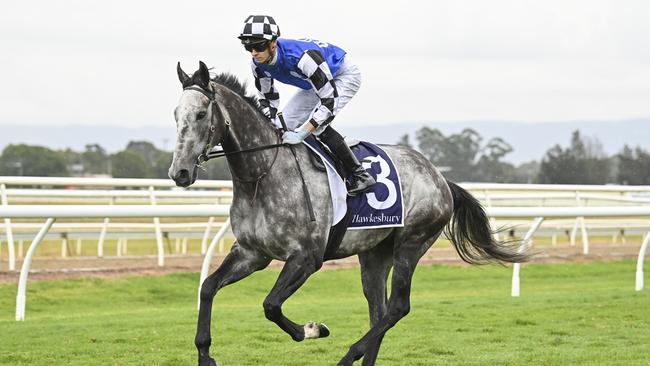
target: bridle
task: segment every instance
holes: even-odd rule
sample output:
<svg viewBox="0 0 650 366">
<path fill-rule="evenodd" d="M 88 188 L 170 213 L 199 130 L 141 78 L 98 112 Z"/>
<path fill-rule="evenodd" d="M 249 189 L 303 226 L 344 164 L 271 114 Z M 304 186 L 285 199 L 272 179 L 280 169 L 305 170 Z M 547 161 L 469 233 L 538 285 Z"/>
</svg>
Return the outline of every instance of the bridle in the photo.
<svg viewBox="0 0 650 366">
<path fill-rule="evenodd" d="M 275 153 L 273 159 L 268 166 L 257 178 L 249 179 L 243 179 L 236 177 L 231 169 L 231 173 L 234 180 L 244 183 L 255 183 L 254 193 L 251 202 L 251 206 L 255 202 L 260 182 L 271 170 L 277 159 L 279 151 L 278 147 L 285 146 L 289 146 L 294 157 L 301 180 L 306 203 L 309 211 L 310 220 L 315 222 L 315 216 L 308 189 L 295 151 L 292 145 L 285 144 L 281 142 L 281 132 L 275 130 L 275 134 L 278 142 L 274 144 L 255 147 L 253 148 L 227 152 L 223 151 L 211 152 L 217 122 L 216 118 L 217 114 L 223 118 L 226 128 L 224 136 L 229 136 L 231 123 L 226 112 L 224 114 L 216 100 L 216 93 L 213 82 L 209 82 L 210 89 L 205 89 L 196 84 L 184 86 L 184 90 L 191 90 L 199 92 L 209 99 L 209 107 L 211 110 L 210 124 L 207 132 L 208 134 L 206 146 L 201 154 L 197 158 L 196 166 L 203 169 L 201 165 L 204 162 L 214 158 L 275 148 Z M 284 120 L 280 117 L 285 131 Z"/>
<path fill-rule="evenodd" d="M 206 146 L 202 153 L 197 158 L 197 165 L 201 165 L 204 162 L 215 158 L 243 153 L 254 152 L 283 146 L 287 145 L 280 142 L 273 144 L 260 146 L 251 148 L 228 152 L 222 151 L 211 152 L 214 144 L 214 133 L 216 130 L 216 115 L 218 114 L 223 117 L 226 128 L 226 136 L 230 131 L 231 122 L 221 110 L 216 100 L 216 91 L 212 90 L 207 90 L 197 85 L 191 85 L 183 88 L 183 90 L 191 90 L 199 92 L 209 99 L 209 108 L 211 107 L 212 111 L 211 112 L 210 124 L 207 133 L 208 134 Z M 280 134 L 276 132 L 277 141 L 280 141 Z"/>
<path fill-rule="evenodd" d="M 255 191 L 253 197 L 253 201 L 255 200 L 260 182 L 269 172 L 277 160 L 279 149 L 276 148 L 287 145 L 280 142 L 281 134 L 276 132 L 277 143 L 273 144 L 260 146 L 252 148 L 228 152 L 222 151 L 211 152 L 214 144 L 214 133 L 216 130 L 217 118 L 217 114 L 223 118 L 226 128 L 224 136 L 227 136 L 230 132 L 231 121 L 227 117 L 227 115 L 223 113 L 216 100 L 216 92 L 211 81 L 210 86 L 211 90 L 207 90 L 195 84 L 184 87 L 183 90 L 191 90 L 199 92 L 209 99 L 209 104 L 208 108 L 211 108 L 210 124 L 207 132 L 208 136 L 206 137 L 207 141 L 206 146 L 202 153 L 198 156 L 195 165 L 199 168 L 204 169 L 201 164 L 211 159 L 238 154 L 254 152 L 275 148 L 274 158 L 269 165 L 257 178 L 247 179 L 241 179 L 235 176 L 233 172 L 231 171 L 234 180 L 245 183 L 255 183 Z"/>
<path fill-rule="evenodd" d="M 209 101 L 209 109 L 211 106 L 211 112 L 210 123 L 209 127 L 207 131 L 207 143 L 205 148 L 201 154 L 197 158 L 196 166 L 200 166 L 205 161 L 209 160 L 208 155 L 213 145 L 214 133 L 216 129 L 216 114 L 220 111 L 218 105 L 216 101 L 216 92 L 213 90 L 209 91 L 196 85 L 191 85 L 183 89 L 185 90 L 191 90 L 199 92 L 205 96 Z M 224 117 L 224 122 L 228 131 L 230 126 L 230 121 Z"/>
</svg>

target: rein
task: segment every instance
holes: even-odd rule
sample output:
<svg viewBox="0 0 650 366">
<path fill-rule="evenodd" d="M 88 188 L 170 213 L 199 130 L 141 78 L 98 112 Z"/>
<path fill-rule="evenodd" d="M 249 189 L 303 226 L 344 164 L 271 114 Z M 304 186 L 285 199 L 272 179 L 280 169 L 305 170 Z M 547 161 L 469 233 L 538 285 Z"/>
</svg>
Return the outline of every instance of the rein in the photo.
<svg viewBox="0 0 650 366">
<path fill-rule="evenodd" d="M 208 131 L 207 143 L 205 149 L 197 158 L 196 166 L 203 169 L 202 163 L 211 159 L 220 157 L 265 150 L 275 148 L 275 153 L 273 159 L 267 168 L 256 178 L 246 180 L 236 177 L 231 169 L 231 173 L 234 180 L 244 183 L 255 183 L 253 197 L 250 204 L 253 205 L 257 196 L 259 185 L 263 178 L 267 176 L 277 160 L 279 152 L 277 148 L 288 145 L 280 142 L 281 138 L 281 134 L 276 130 L 277 143 L 246 149 L 228 152 L 222 151 L 211 152 L 213 144 L 214 134 L 216 130 L 216 115 L 218 114 L 223 117 L 226 128 L 225 137 L 230 133 L 230 127 L 231 123 L 221 109 L 216 101 L 216 92 L 211 82 L 209 91 L 197 85 L 184 86 L 184 90 L 191 90 L 199 92 L 209 99 L 212 111 Z M 302 183 L 303 190 L 308 208 L 310 220 L 315 222 L 315 217 L 308 189 L 295 151 L 293 146 L 289 145 L 291 151 L 294 157 Z M 280 113 L 280 119 L 286 132 L 287 129 L 281 114 Z"/>
<path fill-rule="evenodd" d="M 278 147 L 286 146 L 280 142 L 273 144 L 246 149 L 228 152 L 222 151 L 218 151 L 212 152 L 214 133 L 216 129 L 216 115 L 218 114 L 223 117 L 226 128 L 226 136 L 229 132 L 231 123 L 224 115 L 216 101 L 216 92 L 213 90 L 207 90 L 196 85 L 192 85 L 184 88 L 184 90 L 191 90 L 199 92 L 209 99 L 212 111 L 211 115 L 206 147 L 204 150 L 197 158 L 196 166 L 204 170 L 201 164 L 211 159 L 220 157 L 253 152 L 276 148 L 275 154 L 273 159 L 269 165 L 257 178 L 247 179 L 241 179 L 237 177 L 231 172 L 234 180 L 244 183 L 255 183 L 255 188 L 251 204 L 255 201 L 257 194 L 259 185 L 261 181 L 270 171 L 274 165 L 277 159 L 279 151 Z M 280 141 L 280 135 L 276 132 L 277 141 Z"/>
<path fill-rule="evenodd" d="M 208 130 L 208 139 L 205 150 L 197 157 L 197 165 L 209 160 L 220 157 L 234 155 L 242 153 L 247 153 L 259 151 L 285 146 L 283 143 L 279 143 L 240 150 L 228 152 L 222 151 L 218 151 L 212 152 L 214 133 L 216 129 L 216 119 L 215 117 L 217 113 L 223 116 L 223 114 L 216 101 L 216 92 L 212 91 L 208 91 L 198 86 L 193 85 L 184 88 L 184 90 L 191 90 L 199 92 L 209 99 L 212 110 L 210 122 L 210 126 Z M 226 126 L 226 133 L 229 132 L 231 123 L 228 119 L 224 117 L 224 122 Z M 280 139 L 278 135 L 278 142 Z"/>
<path fill-rule="evenodd" d="M 245 149 L 236 151 L 228 152 L 222 151 L 224 150 L 218 151 L 211 151 L 206 154 L 203 161 L 207 161 L 212 159 L 221 157 L 234 155 L 242 153 L 246 153 L 260 151 L 278 147 L 285 146 L 285 144 L 281 143 L 275 143 L 277 144 L 266 145 L 253 148 Z"/>
</svg>

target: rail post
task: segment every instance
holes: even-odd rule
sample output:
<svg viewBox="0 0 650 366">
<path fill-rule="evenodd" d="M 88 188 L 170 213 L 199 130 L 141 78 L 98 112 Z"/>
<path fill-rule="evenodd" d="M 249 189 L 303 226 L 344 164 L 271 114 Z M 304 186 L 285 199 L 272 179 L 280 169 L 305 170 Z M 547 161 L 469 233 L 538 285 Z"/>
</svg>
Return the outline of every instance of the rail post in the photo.
<svg viewBox="0 0 650 366">
<path fill-rule="evenodd" d="M 197 309 L 200 308 L 200 298 L 201 288 L 203 283 L 207 277 L 210 268 L 210 264 L 214 253 L 215 248 L 217 244 L 225 234 L 230 227 L 230 216 L 223 224 L 221 228 L 213 238 L 208 248 L 204 257 L 201 269 L 199 285 L 198 290 L 198 298 Z"/>
<path fill-rule="evenodd" d="M 98 240 L 97 249 L 97 257 L 102 258 L 104 253 L 103 252 L 105 239 L 110 221 L 110 218 L 106 217 L 105 217 L 103 221 L 102 230 L 101 228 L 100 235 Z M 111 197 L 109 201 L 109 205 L 113 205 L 115 201 L 115 197 Z"/>
<path fill-rule="evenodd" d="M 14 241 L 12 227 L 10 218 L 5 218 L 4 220 L 6 233 L 8 253 L 8 267 L 9 271 L 15 271 L 15 258 L 16 260 Z M 6 184 L 0 184 L 0 193 L 2 205 L 8 206 L 8 201 L 6 191 Z"/>
<path fill-rule="evenodd" d="M 650 241 L 650 231 L 646 234 L 640 249 L 637 260 L 636 274 L 635 289 L 637 291 L 641 291 L 644 287 L 644 261 Z"/>
<path fill-rule="evenodd" d="M 544 217 L 537 217 L 528 231 L 520 243 L 518 250 L 520 253 L 526 250 L 529 246 L 530 241 L 537 230 L 540 226 L 544 219 Z M 512 282 L 511 289 L 511 297 L 520 297 L 520 279 L 521 263 L 514 263 L 513 266 Z"/>
<path fill-rule="evenodd" d="M 158 257 L 158 266 L 164 266 L 164 249 L 162 233 L 160 222 L 160 217 L 154 217 L 153 219 L 154 223 L 155 233 L 157 245 Z M 149 186 L 150 199 L 152 207 L 157 205 L 154 188 L 153 186 Z"/>
<path fill-rule="evenodd" d="M 16 302 L 16 321 L 25 321 L 26 292 L 27 280 L 33 256 L 36 250 L 51 227 L 55 220 L 55 218 L 48 218 L 46 222 L 34 239 L 30 245 L 22 265 L 19 280 Z"/>
</svg>

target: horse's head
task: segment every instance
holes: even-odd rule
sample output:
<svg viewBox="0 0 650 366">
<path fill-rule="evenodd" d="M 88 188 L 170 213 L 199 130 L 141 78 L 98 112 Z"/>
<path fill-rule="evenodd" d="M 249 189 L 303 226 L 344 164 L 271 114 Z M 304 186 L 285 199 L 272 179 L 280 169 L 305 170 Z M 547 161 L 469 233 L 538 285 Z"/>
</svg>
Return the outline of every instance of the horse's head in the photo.
<svg viewBox="0 0 650 366">
<path fill-rule="evenodd" d="M 208 68 L 203 62 L 199 62 L 199 69 L 190 77 L 182 70 L 179 62 L 177 66 L 177 73 L 183 89 L 178 105 L 174 112 L 177 128 L 177 136 L 172 163 L 168 172 L 169 177 L 175 181 L 176 185 L 186 187 L 194 183 L 198 174 L 198 168 L 205 158 L 208 151 L 215 145 L 220 143 L 226 133 L 229 122 L 224 118 L 216 100 L 219 94 L 216 84 L 210 80 Z"/>
</svg>

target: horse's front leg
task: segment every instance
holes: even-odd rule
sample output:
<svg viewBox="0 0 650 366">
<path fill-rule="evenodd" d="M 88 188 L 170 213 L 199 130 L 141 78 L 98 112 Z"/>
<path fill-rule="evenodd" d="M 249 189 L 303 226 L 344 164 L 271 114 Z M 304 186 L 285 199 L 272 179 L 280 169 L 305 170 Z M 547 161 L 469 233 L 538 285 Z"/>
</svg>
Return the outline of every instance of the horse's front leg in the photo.
<svg viewBox="0 0 650 366">
<path fill-rule="evenodd" d="M 200 304 L 195 344 L 198 350 L 199 356 L 199 366 L 212 366 L 216 365 L 216 361 L 209 356 L 209 349 L 211 342 L 210 330 L 211 324 L 211 315 L 213 299 L 219 289 L 225 286 L 233 283 L 248 276 L 254 272 L 267 267 L 270 262 L 270 258 L 251 250 L 246 249 L 235 243 L 231 250 L 217 270 L 205 279 L 201 286 L 200 297 Z"/>
<path fill-rule="evenodd" d="M 281 309 L 283 303 L 299 288 L 303 285 L 310 275 L 317 271 L 322 265 L 322 261 L 312 253 L 299 253 L 289 258 L 286 262 L 274 286 L 264 301 L 263 305 L 266 318 L 275 323 L 296 341 L 301 341 L 307 338 L 323 338 L 329 336 L 329 330 L 324 324 L 310 323 L 303 325 L 295 323 L 284 316 Z"/>
</svg>

